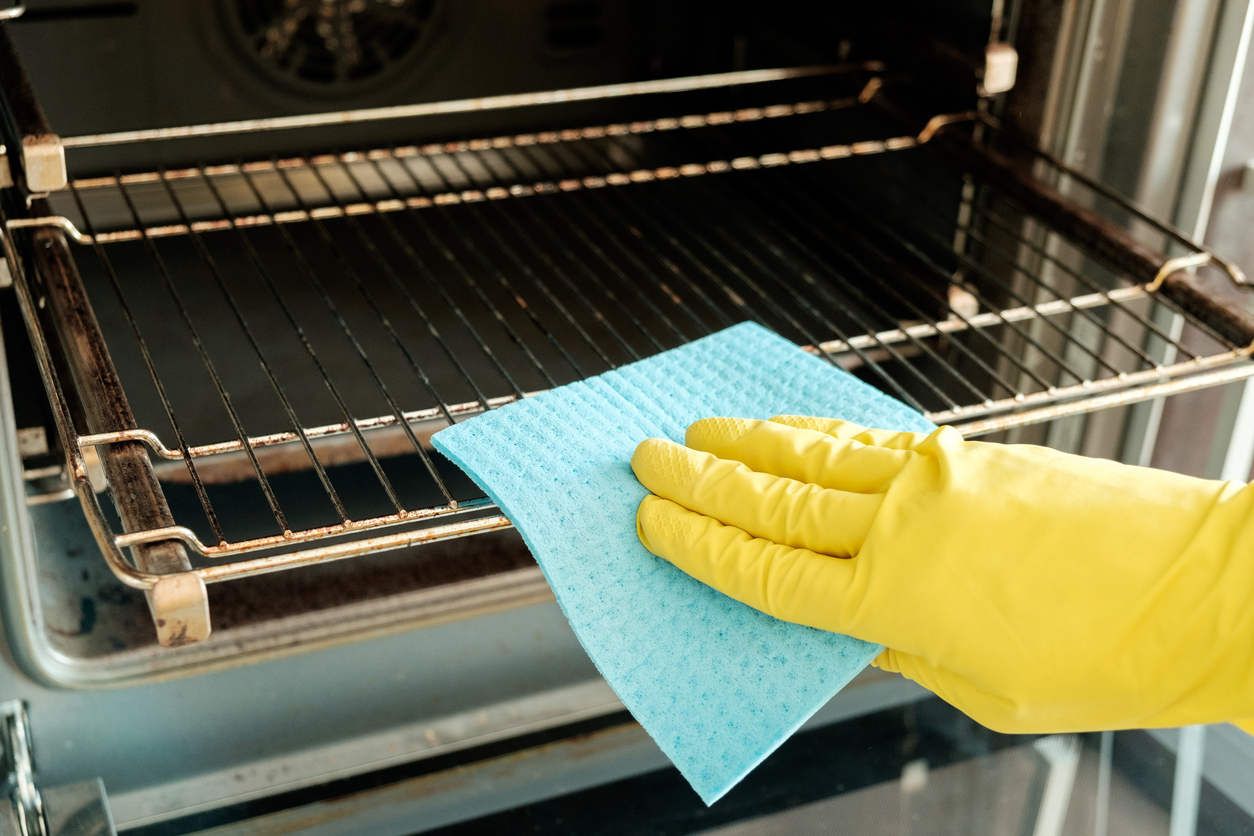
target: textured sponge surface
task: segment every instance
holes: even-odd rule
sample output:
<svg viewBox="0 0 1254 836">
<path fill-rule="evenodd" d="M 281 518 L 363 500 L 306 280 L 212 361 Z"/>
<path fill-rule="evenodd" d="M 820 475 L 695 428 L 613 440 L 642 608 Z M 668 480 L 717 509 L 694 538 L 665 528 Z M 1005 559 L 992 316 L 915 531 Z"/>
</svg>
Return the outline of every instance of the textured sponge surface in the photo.
<svg viewBox="0 0 1254 836">
<path fill-rule="evenodd" d="M 880 646 L 780 621 L 732 600 L 694 580 L 645 550 L 636 536 L 635 513 L 646 492 L 631 472 L 630 458 L 638 442 L 655 436 L 682 442 L 687 424 L 704 417 L 767 418 L 780 413 L 822 415 L 887 429 L 927 431 L 933 428 L 921 415 L 757 325 L 745 323 L 626 367 L 506 406 L 437 433 L 432 444 L 471 476 L 518 528 L 538 562 L 581 643 L 615 692 L 705 801 L 711 804 L 736 784 L 876 656 Z"/>
</svg>

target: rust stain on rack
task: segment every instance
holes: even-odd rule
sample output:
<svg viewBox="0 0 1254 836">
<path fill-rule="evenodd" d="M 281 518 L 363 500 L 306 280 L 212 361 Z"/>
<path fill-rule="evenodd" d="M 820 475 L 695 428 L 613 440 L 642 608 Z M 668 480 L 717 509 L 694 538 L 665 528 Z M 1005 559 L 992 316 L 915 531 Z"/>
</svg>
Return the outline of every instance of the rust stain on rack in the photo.
<svg viewBox="0 0 1254 836">
<path fill-rule="evenodd" d="M 330 562 L 481 533 L 511 528 L 513 524 L 501 514 L 477 519 L 407 532 L 401 532 L 294 552 L 192 569 L 190 573 L 198 576 L 207 584 L 270 573 L 298 567 Z M 120 552 L 106 549 L 104 555 L 112 571 L 126 585 L 139 589 L 151 589 L 162 576 L 138 570 L 121 559 Z M 205 554 L 207 550 L 190 530 L 180 527 L 142 533 L 146 535 L 160 534 L 160 539 L 181 541 L 200 554 Z M 118 549 L 125 547 L 118 541 L 126 535 L 114 535 L 114 546 Z M 254 551 L 281 545 L 275 543 L 250 550 Z"/>
<path fill-rule="evenodd" d="M 83 435 L 78 440 L 80 445 L 89 446 L 127 441 L 142 441 L 162 458 L 179 461 L 184 458 L 182 450 L 167 447 L 156 434 L 143 428 L 118 432 Z M 191 446 L 187 450 L 193 458 L 242 451 L 245 447 L 239 440 L 205 445 Z M 300 442 L 300 434 L 293 432 L 282 432 L 248 438 L 248 446 L 261 447 Z M 349 433 L 351 429 L 346 422 L 303 429 L 303 434 L 309 439 Z M 396 426 L 400 423 L 394 415 L 355 420 L 356 427 L 365 431 Z M 442 420 L 445 407 L 436 407 L 422 410 L 404 412 L 406 420 L 411 423 Z M 455 416 L 468 416 L 482 412 L 482 405 L 476 401 L 447 406 L 447 411 Z M 493 408 L 518 400 L 513 395 L 488 399 L 489 408 Z M 539 392 L 527 392 L 524 397 L 531 396 Z"/>
<path fill-rule="evenodd" d="M 206 546 L 195 533 L 185 526 L 173 526 L 119 534 L 114 539 L 120 549 L 144 544 L 178 539 L 203 556 L 213 558 L 266 550 L 321 539 L 427 520 L 450 515 L 481 511 L 494 507 L 484 499 L 456 507 L 442 506 L 426 508 L 297 531 L 286 531 L 282 534 Z M 448 524 L 455 526 L 465 526 L 477 522 L 472 520 L 466 523 Z M 418 533 L 434 529 L 421 529 Z"/>
</svg>

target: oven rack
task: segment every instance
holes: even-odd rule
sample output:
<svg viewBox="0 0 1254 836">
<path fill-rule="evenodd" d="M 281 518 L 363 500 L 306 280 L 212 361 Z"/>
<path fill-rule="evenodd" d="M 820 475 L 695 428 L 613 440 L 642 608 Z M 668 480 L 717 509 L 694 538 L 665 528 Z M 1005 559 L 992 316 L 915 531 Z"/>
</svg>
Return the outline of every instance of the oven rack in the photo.
<svg viewBox="0 0 1254 836">
<path fill-rule="evenodd" d="M 118 370 L 105 393 L 135 409 L 130 426 L 80 433 L 48 350 L 44 368 L 58 403 L 71 478 L 113 571 L 125 584 L 148 591 L 185 579 L 153 612 L 183 608 L 208 629 L 202 585 L 502 528 L 509 523 L 429 447 L 429 435 L 449 423 L 545 389 L 617 367 L 746 319 L 756 320 L 970 437 L 1248 377 L 1252 329 L 1233 311 L 1198 302 L 1185 269 L 1214 263 L 1240 282 L 1236 269 L 1146 218 L 1153 248 L 1092 211 L 1106 195 L 1053 160 L 1031 178 L 978 140 L 974 113 L 939 116 L 920 126 L 903 121 L 883 99 L 892 77 L 876 75 L 839 95 L 697 111 L 667 111 L 655 118 L 501 136 L 76 179 L 7 224 L 6 243 L 38 342 L 100 353 Z M 39 312 L 48 274 L 83 288 L 100 340 Z M 116 451 L 143 445 L 158 461 L 141 490 L 102 470 Z M 175 542 L 188 551 L 173 572 L 145 564 L 143 553 Z M 117 534 L 91 488 L 110 486 L 126 531 Z M 1185 326 L 1209 335 L 1212 351 L 1189 351 L 1180 337 Z M 126 506 L 145 502 L 172 508 L 138 525 Z"/>
</svg>

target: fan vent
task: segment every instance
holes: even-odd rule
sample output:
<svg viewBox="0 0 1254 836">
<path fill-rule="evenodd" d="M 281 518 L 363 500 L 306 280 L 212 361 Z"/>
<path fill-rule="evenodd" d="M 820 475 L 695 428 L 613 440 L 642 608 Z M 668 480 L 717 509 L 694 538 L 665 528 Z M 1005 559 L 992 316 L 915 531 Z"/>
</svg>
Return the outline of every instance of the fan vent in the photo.
<svg viewBox="0 0 1254 836">
<path fill-rule="evenodd" d="M 337 92 L 369 86 L 413 63 L 424 52 L 433 32 L 437 0 L 234 0 L 227 5 L 230 29 L 263 73 L 275 79 L 302 87 Z"/>
</svg>

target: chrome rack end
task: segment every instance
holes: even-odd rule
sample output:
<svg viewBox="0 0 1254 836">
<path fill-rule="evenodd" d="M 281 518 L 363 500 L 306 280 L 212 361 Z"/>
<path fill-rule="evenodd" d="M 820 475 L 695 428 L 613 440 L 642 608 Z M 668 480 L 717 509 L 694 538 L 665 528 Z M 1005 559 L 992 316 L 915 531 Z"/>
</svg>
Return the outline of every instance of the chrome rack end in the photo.
<svg viewBox="0 0 1254 836">
<path fill-rule="evenodd" d="M 1249 287 L 1254 285 L 1248 278 L 1239 266 L 1224 259 L 1220 258 L 1212 253 L 1209 253 L 1211 257 L 1211 261 L 1226 273 L 1231 281 L 1236 285 L 1240 287 Z"/>
<path fill-rule="evenodd" d="M 966 112 L 947 114 L 940 114 L 932 117 L 916 137 L 917 143 L 921 145 L 928 142 L 943 128 L 949 125 L 969 121 L 977 121 L 981 115 L 975 111 L 966 111 Z"/>
<path fill-rule="evenodd" d="M 77 438 L 78 447 L 93 449 L 97 446 L 128 441 L 139 441 L 144 443 L 155 453 L 164 459 L 171 460 L 183 460 L 183 453 L 181 449 L 171 449 L 164 444 L 154 432 L 140 428 L 119 431 L 82 435 Z"/>
<path fill-rule="evenodd" d="M 1146 291 L 1152 293 L 1158 290 L 1168 277 L 1175 272 L 1189 268 L 1211 264 L 1223 271 L 1236 287 L 1248 288 L 1254 285 L 1237 265 L 1222 258 L 1209 251 L 1202 251 L 1192 254 L 1168 259 L 1159 270 L 1152 281 L 1144 287 Z"/>
<path fill-rule="evenodd" d="M 96 242 L 93 236 L 82 232 L 67 218 L 63 216 L 41 216 L 30 218 L 14 218 L 6 220 L 6 225 L 9 230 L 16 229 L 50 227 L 58 228 L 71 237 L 76 243 L 85 244 L 92 244 Z"/>
<path fill-rule="evenodd" d="M 883 77 L 875 76 L 868 81 L 857 97 L 859 103 L 864 104 L 870 103 L 884 85 Z"/>
<path fill-rule="evenodd" d="M 1178 271 L 1211 263 L 1217 259 L 1208 252 L 1201 252 L 1183 256 L 1172 258 L 1163 263 L 1152 281 L 1145 286 L 1145 290 L 1150 293 L 1157 291 L 1169 276 Z"/>
</svg>

